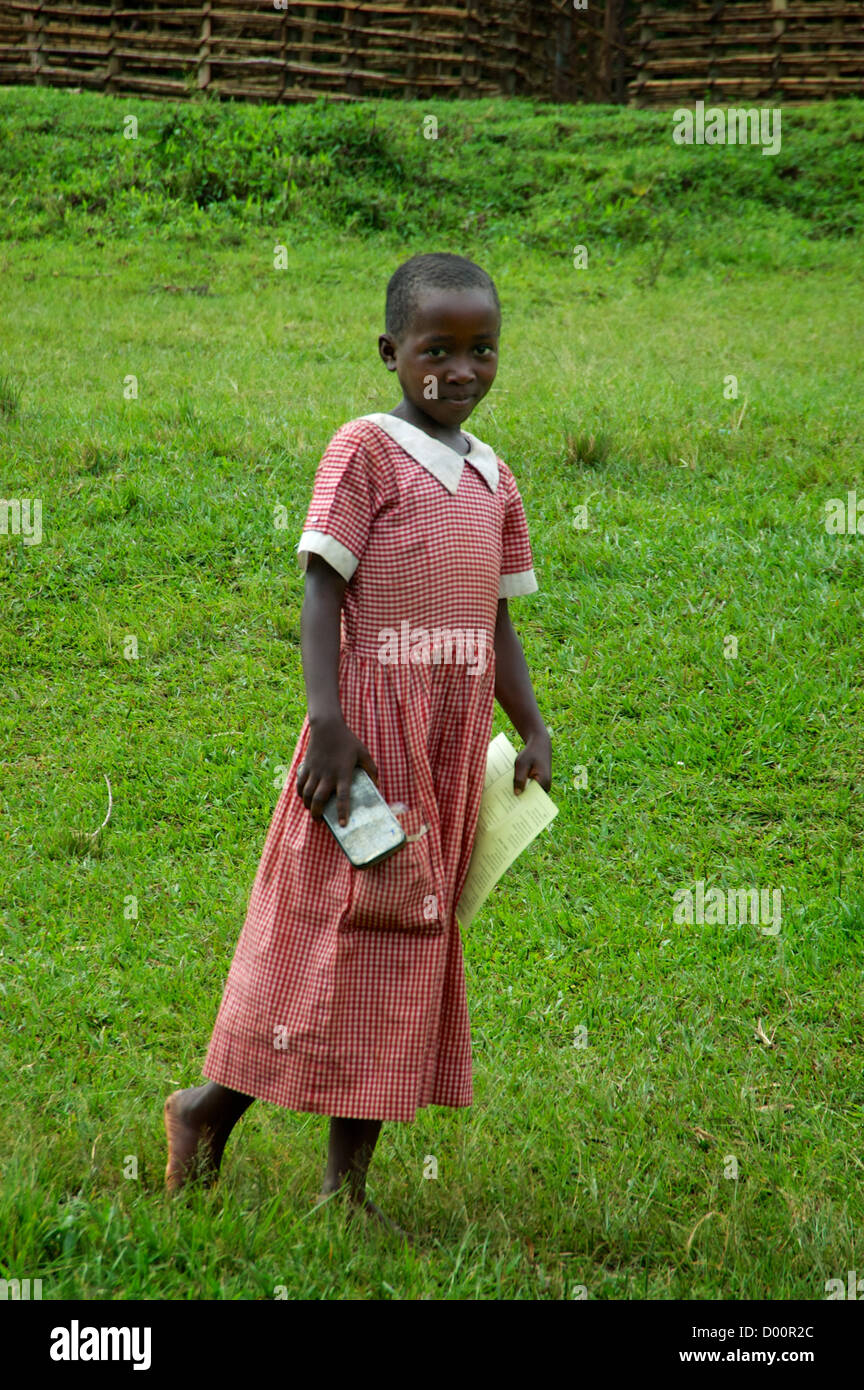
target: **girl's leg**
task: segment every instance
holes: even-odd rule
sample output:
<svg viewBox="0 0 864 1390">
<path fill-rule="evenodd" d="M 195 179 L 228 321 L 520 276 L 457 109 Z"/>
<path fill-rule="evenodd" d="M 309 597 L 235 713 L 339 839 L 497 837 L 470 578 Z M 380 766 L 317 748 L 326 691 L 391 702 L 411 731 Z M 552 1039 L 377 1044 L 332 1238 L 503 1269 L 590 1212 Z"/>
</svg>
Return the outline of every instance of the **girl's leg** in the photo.
<svg viewBox="0 0 864 1390">
<path fill-rule="evenodd" d="M 175 1092 L 165 1101 L 164 1118 L 169 1150 L 165 1181 L 169 1190 L 177 1190 L 190 1180 L 200 1176 L 209 1183 L 217 1176 L 226 1142 L 234 1126 L 254 1099 L 214 1082 L 208 1082 L 201 1086 Z"/>
<path fill-rule="evenodd" d="M 383 1213 L 379 1207 L 366 1196 L 365 1185 L 369 1165 L 383 1121 L 332 1117 L 330 1122 L 327 1165 L 320 1196 L 326 1198 L 344 1189 L 351 1207 L 349 1218 L 358 1210 L 362 1210 L 390 1232 L 412 1245 L 412 1241 L 405 1231 Z"/>
<path fill-rule="evenodd" d="M 322 1196 L 338 1191 L 346 1183 L 352 1204 L 361 1205 L 365 1202 L 365 1185 L 368 1168 L 382 1125 L 380 1120 L 349 1119 L 333 1117 L 330 1123 L 327 1166 L 322 1187 Z"/>
</svg>

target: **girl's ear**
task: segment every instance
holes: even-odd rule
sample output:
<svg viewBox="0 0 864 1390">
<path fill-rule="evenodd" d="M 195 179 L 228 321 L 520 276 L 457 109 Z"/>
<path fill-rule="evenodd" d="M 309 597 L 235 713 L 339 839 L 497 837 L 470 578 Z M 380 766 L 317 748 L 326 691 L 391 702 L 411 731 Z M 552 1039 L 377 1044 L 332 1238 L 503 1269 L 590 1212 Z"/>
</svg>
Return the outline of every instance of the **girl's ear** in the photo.
<svg viewBox="0 0 864 1390">
<path fill-rule="evenodd" d="M 378 337 L 378 348 L 380 356 L 384 362 L 395 361 L 396 349 L 396 343 L 394 338 L 390 334 L 384 333 Z"/>
</svg>

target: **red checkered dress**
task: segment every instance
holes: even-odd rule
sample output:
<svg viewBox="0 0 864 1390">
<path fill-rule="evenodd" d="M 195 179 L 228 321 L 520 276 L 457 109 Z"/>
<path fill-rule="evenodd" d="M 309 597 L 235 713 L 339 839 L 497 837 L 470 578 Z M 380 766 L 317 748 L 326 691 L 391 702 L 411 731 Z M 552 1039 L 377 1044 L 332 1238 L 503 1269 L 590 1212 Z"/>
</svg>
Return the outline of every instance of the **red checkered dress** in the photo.
<svg viewBox="0 0 864 1390">
<path fill-rule="evenodd" d="M 304 568 L 309 551 L 320 553 L 348 582 L 343 602 L 338 688 L 345 721 L 371 752 L 379 772 L 379 788 L 389 804 L 401 803 L 408 844 L 373 869 L 354 870 L 323 821 L 314 821 L 296 791 L 296 776 L 309 742 L 308 718 L 304 721 L 287 779 L 275 808 L 204 1066 L 207 1079 L 303 1113 L 408 1121 L 427 1104 L 461 1107 L 472 1103 L 471 1046 L 461 939 L 455 912 L 472 851 L 492 722 L 495 674 L 494 639 L 498 599 L 537 590 L 526 519 L 513 474 L 488 446 L 466 432 L 472 450 L 464 457 L 396 416 L 379 413 L 350 421 L 335 433 L 320 462 L 298 554 Z"/>
</svg>

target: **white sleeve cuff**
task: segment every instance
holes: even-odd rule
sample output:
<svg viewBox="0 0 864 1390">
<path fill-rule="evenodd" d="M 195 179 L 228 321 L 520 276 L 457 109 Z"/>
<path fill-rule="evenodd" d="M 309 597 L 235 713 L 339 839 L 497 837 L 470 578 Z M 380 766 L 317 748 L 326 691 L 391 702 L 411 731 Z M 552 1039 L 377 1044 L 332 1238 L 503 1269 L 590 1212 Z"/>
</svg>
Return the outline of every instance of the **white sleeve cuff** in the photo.
<svg viewBox="0 0 864 1390">
<path fill-rule="evenodd" d="M 313 552 L 319 555 L 326 561 L 348 582 L 351 578 L 359 562 L 352 552 L 330 535 L 316 530 L 308 530 L 303 532 L 297 547 L 297 557 L 302 569 L 306 571 L 308 560 L 308 553 Z"/>
<path fill-rule="evenodd" d="M 530 570 L 516 573 L 504 574 L 500 575 L 499 594 L 499 599 L 529 594 L 538 591 L 539 587 L 533 568 Z"/>
</svg>

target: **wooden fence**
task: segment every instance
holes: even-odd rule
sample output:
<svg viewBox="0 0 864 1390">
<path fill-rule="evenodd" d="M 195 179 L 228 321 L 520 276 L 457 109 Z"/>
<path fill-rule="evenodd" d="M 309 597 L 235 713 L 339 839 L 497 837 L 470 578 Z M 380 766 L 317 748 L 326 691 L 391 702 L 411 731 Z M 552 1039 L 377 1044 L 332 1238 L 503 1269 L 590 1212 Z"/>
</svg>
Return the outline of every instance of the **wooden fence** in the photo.
<svg viewBox="0 0 864 1390">
<path fill-rule="evenodd" d="M 60 85 L 154 96 L 184 96 L 200 89 L 221 97 L 289 103 L 323 96 L 344 102 L 387 95 L 411 98 L 522 95 L 555 102 L 629 102 L 636 105 L 673 105 L 700 99 L 733 102 L 746 99 L 791 102 L 864 93 L 864 0 L 756 0 L 752 3 L 589 0 L 585 10 L 575 10 L 573 0 L 370 0 L 69 0 L 0 0 L 0 83 Z"/>
<path fill-rule="evenodd" d="M 579 12 L 569 0 L 457 0 L 441 5 L 405 0 L 320 0 L 314 4 L 299 0 L 96 0 L 75 0 L 0 0 L 0 85 L 16 82 L 73 86 L 157 96 L 182 96 L 198 89 L 220 96 L 272 102 L 307 100 L 320 96 L 349 101 L 372 96 L 476 96 L 525 95 L 558 102 L 620 100 L 625 96 L 627 49 L 619 28 L 625 0 L 609 0 Z"/>
<path fill-rule="evenodd" d="M 629 100 L 638 105 L 674 104 L 701 99 L 718 101 L 767 100 L 789 103 L 846 95 L 864 96 L 864 3 L 822 3 L 818 0 L 764 0 L 760 3 L 692 3 L 667 7 L 655 2 L 638 5 L 638 28 L 633 40 L 635 74 L 629 85 Z"/>
</svg>

